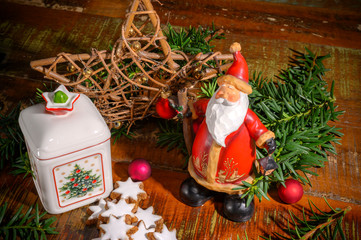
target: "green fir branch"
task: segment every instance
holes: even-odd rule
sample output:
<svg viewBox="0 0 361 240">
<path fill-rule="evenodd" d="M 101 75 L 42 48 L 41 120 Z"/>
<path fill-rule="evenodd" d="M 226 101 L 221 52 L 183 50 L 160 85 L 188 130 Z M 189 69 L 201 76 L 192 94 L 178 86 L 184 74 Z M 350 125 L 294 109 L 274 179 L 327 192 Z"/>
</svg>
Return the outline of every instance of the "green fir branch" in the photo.
<svg viewBox="0 0 361 240">
<path fill-rule="evenodd" d="M 46 92 L 53 92 L 55 89 L 55 85 L 54 87 L 52 82 L 50 82 L 50 86 L 49 86 L 45 83 L 43 83 L 43 89 L 37 88 L 36 89 L 34 100 L 34 101 L 31 100 L 33 104 L 35 104 L 45 102 L 44 98 L 42 96 L 43 93 Z M 46 90 L 43 90 L 44 89 Z"/>
<path fill-rule="evenodd" d="M 200 98 L 211 98 L 214 94 L 218 88 L 217 79 L 218 78 L 214 78 L 207 82 L 203 83 L 201 87 L 200 86 L 201 91 L 198 93 L 197 97 Z"/>
<path fill-rule="evenodd" d="M 214 46 L 210 45 L 210 42 L 216 39 L 224 39 L 224 34 L 218 34 L 213 23 L 211 30 L 210 28 L 203 28 L 201 25 L 197 28 L 191 26 L 187 29 L 181 28 L 177 31 L 172 27 L 173 26 L 168 23 L 166 31 L 163 31 L 172 50 L 178 50 L 191 54 L 206 53 L 211 52 Z"/>
<path fill-rule="evenodd" d="M 5 166 L 5 161 L 10 162 L 11 165 L 15 164 L 14 160 L 18 157 L 18 154 L 26 151 L 24 140 L 20 127 L 18 123 L 19 116 L 21 103 L 20 103 L 15 107 L 6 115 L 0 114 L 0 169 L 3 169 Z"/>
<path fill-rule="evenodd" d="M 31 175 L 34 179 L 35 177 L 34 173 L 31 167 L 30 160 L 28 154 L 28 152 L 20 152 L 20 155 L 15 161 L 12 165 L 13 168 L 15 168 L 15 170 L 11 171 L 11 174 L 15 175 L 24 174 L 23 178 L 25 178 L 29 175 Z"/>
<path fill-rule="evenodd" d="M 309 202 L 310 211 L 312 215 L 307 218 L 304 207 L 302 213 L 302 218 L 296 216 L 292 211 L 289 211 L 290 217 L 287 221 L 287 228 L 282 230 L 288 234 L 288 236 L 283 235 L 279 233 L 275 233 L 275 239 L 284 239 L 288 240 L 303 239 L 303 240 L 310 239 L 314 240 L 319 239 L 329 240 L 330 239 L 341 239 L 346 240 L 344 232 L 342 228 L 342 222 L 345 215 L 351 210 L 350 206 L 343 209 L 337 208 L 333 209 L 324 197 L 325 202 L 329 206 L 330 210 L 329 212 L 325 212 L 320 210 L 310 199 Z M 261 236 L 264 239 L 272 239 L 271 234 L 268 238 Z M 317 213 L 315 212 L 315 208 L 317 209 Z"/>
<path fill-rule="evenodd" d="M 167 147 L 167 151 L 171 151 L 171 150 L 176 148 L 180 150 L 187 160 L 189 158 L 183 134 L 182 122 L 176 121 L 158 120 L 158 124 L 160 132 L 157 133 L 157 146 L 162 147 Z"/>
<path fill-rule="evenodd" d="M 338 128 L 327 124 L 331 121 L 336 121 L 343 112 L 336 110 L 335 99 L 333 91 L 334 87 L 334 81 L 329 92 L 327 82 L 322 78 L 327 70 L 322 61 L 330 56 L 317 56 L 306 48 L 306 54 L 294 51 L 295 55 L 291 60 L 288 68 L 280 72 L 276 81 L 265 78 L 260 74 L 254 74 L 250 82 L 254 92 L 249 96 L 251 109 L 256 113 L 267 128 L 276 134 L 277 148 L 273 156 L 280 167 L 269 176 L 264 177 L 257 173 L 255 180 L 249 187 L 243 185 L 238 188 L 247 191 L 242 195 L 252 198 L 256 195 L 261 200 L 267 192 L 270 184 L 274 182 L 284 184 L 285 179 L 292 178 L 299 180 L 304 184 L 312 185 L 308 175 L 318 176 L 314 168 L 322 168 L 327 160 L 327 152 L 336 154 L 334 143 L 339 144 L 339 138 L 343 135 Z M 257 150 L 257 159 L 267 156 L 266 150 Z"/>
<path fill-rule="evenodd" d="M 21 102 L 7 115 L 0 115 L 0 170 L 5 167 L 5 160 L 12 168 L 16 168 L 10 172 L 15 175 L 24 174 L 24 178 L 30 175 L 35 176 L 31 168 L 30 161 L 26 148 L 25 142 L 18 121 L 21 109 Z"/>
<path fill-rule="evenodd" d="M 118 128 L 112 128 L 111 131 L 111 135 L 113 139 L 113 144 L 114 144 L 123 136 L 124 136 L 129 139 L 132 139 L 134 134 L 134 132 L 130 131 L 129 128 L 129 124 L 127 123 L 122 123 L 122 125 Z"/>
<path fill-rule="evenodd" d="M 17 239 L 17 238 L 26 240 L 37 239 L 47 239 L 47 234 L 59 234 L 55 231 L 55 227 L 50 226 L 56 221 L 55 217 L 44 219 L 42 218 L 48 213 L 46 212 L 40 213 L 37 205 L 35 205 L 35 211 L 33 211 L 34 207 L 31 205 L 24 215 L 22 212 L 23 204 L 12 217 L 7 218 L 7 202 L 0 207 L 0 236 L 4 239 Z"/>
</svg>

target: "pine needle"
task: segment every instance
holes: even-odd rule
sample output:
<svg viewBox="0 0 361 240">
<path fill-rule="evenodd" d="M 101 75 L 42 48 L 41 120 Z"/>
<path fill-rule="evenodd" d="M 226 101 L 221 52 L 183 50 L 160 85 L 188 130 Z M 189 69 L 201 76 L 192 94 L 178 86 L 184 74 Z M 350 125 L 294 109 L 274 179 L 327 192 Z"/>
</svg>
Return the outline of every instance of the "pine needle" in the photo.
<svg viewBox="0 0 361 240">
<path fill-rule="evenodd" d="M 30 206 L 24 215 L 22 212 L 24 205 L 21 205 L 15 214 L 7 218 L 7 202 L 0 207 L 0 236 L 4 239 L 14 239 L 18 238 L 26 240 L 39 239 L 39 233 L 41 239 L 47 239 L 46 234 L 59 234 L 55 231 L 55 227 L 50 226 L 56 221 L 55 217 L 44 219 L 42 218 L 48 213 L 44 212 L 43 213 L 39 212 L 37 203 L 34 210 L 34 206 Z"/>
<path fill-rule="evenodd" d="M 329 121 L 337 121 L 339 116 L 344 113 L 341 111 L 336 111 L 335 100 L 333 93 L 334 83 L 332 83 L 331 92 L 327 91 L 328 87 L 326 81 L 322 78 L 328 70 L 323 66 L 323 60 L 330 56 L 318 56 L 306 48 L 306 54 L 292 50 L 296 54 L 291 58 L 289 67 L 280 71 L 276 81 L 263 77 L 261 73 L 258 74 L 254 73 L 250 83 L 253 89 L 253 93 L 249 96 L 250 102 L 250 106 L 269 130 L 273 131 L 276 135 L 277 147 L 274 156 L 279 168 L 270 175 L 268 181 L 264 181 L 263 185 L 268 185 L 274 182 L 283 184 L 284 180 L 290 177 L 299 180 L 304 184 L 312 184 L 306 174 L 318 175 L 310 169 L 324 167 L 324 163 L 328 161 L 327 157 L 327 153 L 336 154 L 334 143 L 339 143 L 339 139 L 342 135 L 339 131 L 340 129 L 328 125 Z M 258 182 L 253 182 L 252 187 L 246 190 L 255 194 L 253 195 L 264 197 L 264 195 L 255 187 Z M 264 150 L 257 150 L 257 157 L 263 156 L 267 154 Z"/>
<path fill-rule="evenodd" d="M 275 233 L 276 237 L 275 239 L 287 239 L 291 240 L 300 239 L 305 240 L 310 239 L 314 240 L 319 239 L 329 240 L 330 239 L 346 239 L 344 232 L 342 228 L 342 221 L 344 216 L 350 211 L 351 211 L 351 207 L 349 206 L 343 209 L 335 208 L 337 209 L 332 208 L 324 197 L 325 202 L 332 209 L 328 212 L 321 211 L 310 199 L 309 201 L 310 211 L 312 215 L 307 218 L 304 207 L 302 218 L 298 218 L 292 211 L 289 212 L 292 224 L 291 224 L 284 230 L 289 236 L 285 236 L 279 233 Z M 271 239 L 271 237 L 267 238 L 262 236 L 263 239 Z M 315 208 L 319 211 L 316 213 L 314 209 Z"/>
</svg>

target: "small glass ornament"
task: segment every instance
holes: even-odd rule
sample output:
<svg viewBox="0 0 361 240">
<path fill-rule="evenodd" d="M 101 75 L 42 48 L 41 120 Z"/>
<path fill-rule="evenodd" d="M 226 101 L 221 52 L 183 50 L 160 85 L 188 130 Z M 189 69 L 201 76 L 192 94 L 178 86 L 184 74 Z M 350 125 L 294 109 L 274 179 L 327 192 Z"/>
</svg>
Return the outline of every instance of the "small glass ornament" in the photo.
<svg viewBox="0 0 361 240">
<path fill-rule="evenodd" d="M 140 50 L 142 46 L 141 47 L 141 43 L 137 41 L 135 41 L 131 46 L 132 50 L 136 52 Z"/>
</svg>

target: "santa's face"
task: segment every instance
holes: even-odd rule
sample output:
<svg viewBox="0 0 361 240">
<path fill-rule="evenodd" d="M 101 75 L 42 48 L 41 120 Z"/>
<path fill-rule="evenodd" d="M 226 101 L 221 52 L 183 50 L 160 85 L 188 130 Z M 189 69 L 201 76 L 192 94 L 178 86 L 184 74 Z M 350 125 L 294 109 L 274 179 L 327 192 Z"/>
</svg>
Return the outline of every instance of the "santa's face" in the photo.
<svg viewBox="0 0 361 240">
<path fill-rule="evenodd" d="M 225 83 L 220 86 L 218 91 L 216 92 L 215 97 L 217 99 L 222 98 L 230 102 L 237 102 L 240 98 L 240 91 L 237 89 L 232 85 Z"/>
<path fill-rule="evenodd" d="M 239 91 L 231 85 L 227 84 L 223 84 L 212 97 L 208 104 L 206 112 L 206 121 L 209 133 L 210 133 L 215 141 L 221 146 L 225 147 L 225 140 L 228 135 L 233 132 L 237 130 L 243 123 L 245 116 L 247 112 L 249 103 L 247 94 Z"/>
</svg>

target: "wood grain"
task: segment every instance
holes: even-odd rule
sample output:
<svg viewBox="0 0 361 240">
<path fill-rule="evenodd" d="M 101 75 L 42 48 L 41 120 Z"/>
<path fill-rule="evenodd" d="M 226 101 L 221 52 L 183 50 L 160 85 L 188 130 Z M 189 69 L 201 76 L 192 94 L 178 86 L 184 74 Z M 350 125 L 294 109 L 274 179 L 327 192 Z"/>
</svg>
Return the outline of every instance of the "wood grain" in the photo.
<svg viewBox="0 0 361 240">
<path fill-rule="evenodd" d="M 228 220 L 222 216 L 222 196 L 218 196 L 201 207 L 193 208 L 186 205 L 180 201 L 178 192 L 181 182 L 187 178 L 187 174 L 180 172 L 170 171 L 153 167 L 152 170 L 152 176 L 144 182 L 145 190 L 150 197 L 142 203 L 141 207 L 146 208 L 153 205 L 155 213 L 163 217 L 168 228 L 177 230 L 177 235 L 178 239 L 202 239 L 206 240 L 211 239 L 237 239 L 237 235 L 242 239 L 247 232 L 249 239 L 257 239 L 258 235 L 267 236 L 275 231 L 281 233 L 283 228 L 285 228 L 289 217 L 289 210 L 300 216 L 303 207 L 307 213 L 309 208 L 308 200 L 312 201 L 323 211 L 328 211 L 329 209 L 322 198 L 305 195 L 297 204 L 289 205 L 281 203 L 274 190 L 270 191 L 270 201 L 264 200 L 260 203 L 256 201 L 255 210 L 255 214 L 249 222 L 245 223 L 236 223 Z M 31 178 L 21 179 L 21 176 L 14 177 L 3 172 L 0 175 L 3 180 L 0 186 L 0 190 L 1 202 L 9 202 L 8 208 L 14 211 L 22 204 L 26 206 L 32 205 L 38 203 L 42 212 L 43 210 Z M 97 237 L 99 233 L 98 229 L 94 226 L 86 226 L 85 221 L 88 216 L 86 213 L 87 206 L 72 211 L 57 215 L 57 220 L 54 225 L 61 234 L 49 236 L 49 239 L 91 239 Z M 352 211 L 346 215 L 344 222 L 345 224 L 344 228 L 347 239 L 359 239 L 360 233 L 360 215 L 361 208 L 359 204 L 347 203 L 342 201 L 328 200 L 332 207 L 344 208 L 348 206 L 352 206 Z M 113 181 L 124 181 L 128 178 L 127 169 L 128 165 L 124 163 L 117 163 L 113 162 Z"/>
<path fill-rule="evenodd" d="M 164 25 L 167 22 L 180 27 L 203 25 L 211 26 L 212 22 L 226 31 L 226 39 L 214 41 L 215 49 L 227 54 L 231 42 L 241 41 L 243 54 L 247 60 L 250 73 L 259 72 L 272 79 L 280 70 L 286 67 L 292 53 L 290 49 L 301 51 L 306 47 L 320 55 L 330 54 L 331 58 L 325 60 L 325 66 L 331 70 L 324 76 L 329 84 L 335 79 L 335 94 L 339 108 L 346 113 L 336 122 L 331 124 L 341 128 L 344 135 L 341 140 L 342 145 L 336 145 L 337 155 L 330 155 L 325 167 L 316 171 L 320 176 L 311 178 L 312 187 L 304 186 L 305 195 L 301 201 L 294 205 L 287 205 L 280 202 L 274 190 L 270 192 L 271 201 L 256 202 L 256 214 L 249 222 L 241 224 L 228 221 L 221 215 L 222 199 L 218 198 L 198 208 L 187 207 L 179 201 L 178 189 L 182 181 L 188 176 L 184 168 L 185 159 L 181 153 L 175 150 L 169 152 L 156 146 L 157 122 L 153 119 L 137 122 L 134 127 L 135 136 L 131 141 L 125 137 L 112 146 L 113 174 L 114 181 L 127 179 L 127 163 L 135 158 L 145 158 L 151 162 L 153 171 L 152 177 L 144 182 L 150 198 L 143 203 L 144 207 L 152 205 L 158 215 L 162 215 L 168 227 L 177 229 L 179 239 L 237 239 L 237 234 L 242 240 L 246 231 L 249 239 L 256 239 L 260 235 L 267 235 L 285 225 L 289 209 L 300 215 L 302 206 L 308 209 L 308 198 L 323 210 L 328 208 L 321 197 L 325 196 L 333 207 L 352 206 L 352 211 L 345 216 L 344 227 L 348 239 L 360 239 L 361 231 L 361 196 L 360 155 L 361 129 L 360 125 L 361 113 L 361 94 L 360 90 L 361 68 L 361 18 L 360 14 L 361 4 L 355 0 L 346 2 L 325 0 L 315 2 L 303 1 L 244 1 L 220 0 L 175 1 L 163 0 L 162 5 L 152 2 Z M 43 75 L 30 69 L 29 61 L 56 56 L 59 52 L 80 53 L 89 53 L 91 48 L 108 49 L 120 35 L 120 30 L 130 1 L 101 0 L 79 1 L 59 1 L 59 7 L 54 6 L 47 8 L 28 5 L 29 1 L 20 1 L 16 3 L 1 1 L 0 13 L 0 99 L 2 113 L 9 111 L 20 100 L 26 104 L 34 97 L 36 88 L 43 88 Z M 37 203 L 41 206 L 37 193 L 31 178 L 8 175 L 9 168 L 0 172 L 0 203 L 9 202 L 9 209 L 13 212 L 22 204 L 28 206 Z M 94 227 L 85 225 L 86 206 L 67 213 L 56 215 L 58 219 L 55 225 L 60 234 L 49 239 L 90 239 L 98 236 L 98 230 Z M 62 4 L 72 8 L 61 8 Z"/>
</svg>

